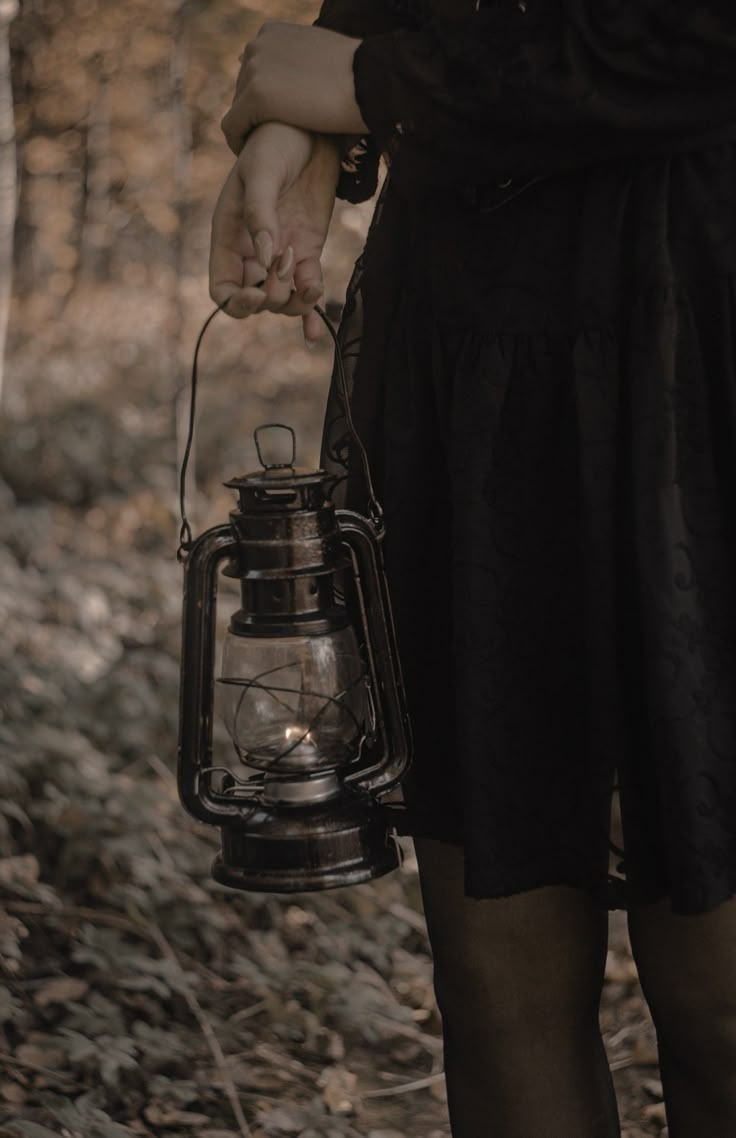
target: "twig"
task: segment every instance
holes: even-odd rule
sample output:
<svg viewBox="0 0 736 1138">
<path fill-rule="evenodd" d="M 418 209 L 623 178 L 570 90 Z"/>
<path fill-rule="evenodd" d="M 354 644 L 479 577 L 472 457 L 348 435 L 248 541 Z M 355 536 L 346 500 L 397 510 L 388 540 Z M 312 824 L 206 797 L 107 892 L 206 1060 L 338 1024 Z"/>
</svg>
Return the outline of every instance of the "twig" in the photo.
<svg viewBox="0 0 736 1138">
<path fill-rule="evenodd" d="M 609 1066 L 612 1071 L 635 1065 L 635 1060 L 633 1055 L 629 1055 L 620 1059 L 610 1062 Z"/>
<path fill-rule="evenodd" d="M 146 754 L 145 760 L 164 782 L 168 783 L 172 788 L 176 789 L 176 777 L 173 771 L 155 754 Z"/>
<path fill-rule="evenodd" d="M 12 902 L 6 902 L 5 907 L 8 911 L 32 916 L 36 915 L 46 917 L 64 917 L 77 918 L 108 925 L 145 935 L 147 930 L 143 929 L 138 922 L 126 916 L 110 912 L 100 911 L 89 907 L 75 906 L 54 906 L 42 904 L 35 902 Z"/>
<path fill-rule="evenodd" d="M 443 1047 L 442 1039 L 422 1032 L 410 1026 L 397 1021 L 383 1012 L 376 1009 L 373 1014 L 390 1023 L 394 1034 L 403 1036 L 424 1047 L 431 1052 L 440 1052 Z"/>
<path fill-rule="evenodd" d="M 159 926 L 139 916 L 140 924 L 146 927 L 162 954 L 178 970 L 182 993 L 192 1013 L 195 1017 L 206 1040 L 221 1077 L 222 1083 L 229 1101 L 242 1138 L 252 1138 L 251 1131 L 245 1118 L 234 1083 L 229 1072 L 226 1058 L 210 1021 L 187 980 L 186 975 L 172 946 Z"/>
<path fill-rule="evenodd" d="M 191 969 L 199 974 L 211 987 L 214 991 L 221 992 L 230 992 L 233 986 L 231 981 L 226 980 L 202 963 L 197 959 L 189 954 L 182 954 L 184 960 Z"/>
<path fill-rule="evenodd" d="M 306 1076 L 312 1081 L 319 1077 L 317 1072 L 313 1071 L 303 1063 L 292 1056 L 285 1055 L 266 1042 L 256 1044 L 254 1050 L 255 1054 L 278 1067 L 287 1069 L 296 1075 Z"/>
<path fill-rule="evenodd" d="M 362 1099 L 385 1097 L 402 1094 L 426 1088 L 441 1082 L 445 1079 L 444 1072 L 439 1072 L 414 1081 L 390 1088 L 382 1089 L 377 1089 L 360 1093 Z"/>
<path fill-rule="evenodd" d="M 268 1002 L 265 998 L 251 1005 L 236 1012 L 229 1018 L 228 1023 L 232 1025 L 255 1016 L 268 1007 Z"/>
<path fill-rule="evenodd" d="M 407 924 L 415 931 L 419 933 L 426 939 L 427 937 L 427 930 L 425 920 L 418 912 L 403 904 L 397 902 L 390 905 L 389 912 Z"/>
<path fill-rule="evenodd" d="M 614 1049 L 624 1040 L 632 1034 L 632 1026 L 627 1024 L 610 1037 L 605 1040 L 607 1048 Z"/>
<path fill-rule="evenodd" d="M 162 840 L 160 834 L 152 830 L 146 837 L 154 853 L 167 868 L 174 870 L 176 869 L 176 864 L 171 854 Z"/>
<path fill-rule="evenodd" d="M 0 1052 L 0 1062 L 9 1065 L 36 1072 L 58 1081 L 62 1081 L 67 1084 L 71 1084 L 76 1088 L 84 1089 L 84 1085 L 80 1083 L 71 1076 L 60 1072 L 56 1072 L 43 1066 L 19 1059 L 4 1052 Z"/>
</svg>

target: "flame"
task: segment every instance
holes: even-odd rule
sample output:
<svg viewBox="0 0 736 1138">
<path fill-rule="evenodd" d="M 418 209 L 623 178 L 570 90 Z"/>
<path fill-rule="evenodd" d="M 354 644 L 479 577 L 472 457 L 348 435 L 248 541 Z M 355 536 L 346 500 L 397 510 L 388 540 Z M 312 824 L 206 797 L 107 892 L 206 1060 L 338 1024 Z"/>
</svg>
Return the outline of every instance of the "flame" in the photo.
<svg viewBox="0 0 736 1138">
<path fill-rule="evenodd" d="M 290 726 L 285 729 L 285 737 L 287 741 L 298 739 L 305 742 L 312 743 L 314 742 L 310 731 L 304 732 L 302 728 L 295 726 Z"/>
</svg>

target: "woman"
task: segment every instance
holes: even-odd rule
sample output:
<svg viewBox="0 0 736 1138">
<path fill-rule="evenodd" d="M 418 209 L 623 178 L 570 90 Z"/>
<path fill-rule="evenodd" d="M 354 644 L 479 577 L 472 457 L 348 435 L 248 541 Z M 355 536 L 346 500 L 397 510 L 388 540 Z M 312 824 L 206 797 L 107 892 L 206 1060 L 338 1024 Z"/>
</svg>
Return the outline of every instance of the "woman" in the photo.
<svg viewBox="0 0 736 1138">
<path fill-rule="evenodd" d="M 736 13 L 724 0 L 685 4 L 650 0 L 490 0 L 326 0 L 316 27 L 268 23 L 246 50 L 235 99 L 222 127 L 239 158 L 218 202 L 213 228 L 211 295 L 236 317 L 267 309 L 302 316 L 308 340 L 319 336 L 320 255 L 335 195 L 363 201 L 373 193 L 379 152 L 390 166 L 363 254 L 350 283 L 340 334 L 350 367 L 351 407 L 368 451 L 386 518 L 386 557 L 415 737 L 415 763 L 406 784 L 443 1021 L 449 1106 L 454 1138 L 607 1138 L 620 1132 L 598 1021 L 610 907 L 626 906 L 633 951 L 657 1030 L 670 1138 L 732 1138 L 736 1131 L 736 205 Z M 324 456 L 342 500 L 359 506 L 365 498 L 334 389 L 326 422 Z M 613 785 L 621 791 L 625 879 L 608 876 L 608 827 Z"/>
</svg>

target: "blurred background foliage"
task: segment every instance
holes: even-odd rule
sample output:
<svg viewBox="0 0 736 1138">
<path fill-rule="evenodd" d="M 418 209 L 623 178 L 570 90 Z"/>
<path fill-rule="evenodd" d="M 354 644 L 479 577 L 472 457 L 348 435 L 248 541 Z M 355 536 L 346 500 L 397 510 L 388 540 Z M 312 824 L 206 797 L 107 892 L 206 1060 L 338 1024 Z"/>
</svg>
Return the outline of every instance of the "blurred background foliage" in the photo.
<svg viewBox="0 0 736 1138">
<path fill-rule="evenodd" d="M 232 160 L 218 126 L 234 90 L 238 54 L 266 17 L 312 21 L 320 6 L 312 2 L 273 0 L 255 9 L 233 0 L 125 0 L 25 0 L 11 28 L 12 67 L 20 176 L 15 247 L 15 281 L 3 404 L 5 417 L 38 425 L 10 443 L 13 482 L 28 476 L 19 469 L 31 462 L 50 497 L 79 502 L 96 489 L 130 487 L 130 478 L 167 498 L 176 484 L 177 438 L 196 330 L 211 307 L 206 280 L 211 211 Z M 222 317 L 211 328 L 202 362 L 203 398 L 199 418 L 198 474 L 200 481 L 228 476 L 253 461 L 250 432 L 273 402 L 286 403 L 303 440 L 301 457 L 315 462 L 331 354 L 327 347 L 313 356 L 304 350 L 299 322 L 265 315 L 238 325 Z M 339 204 L 326 264 L 329 311 L 335 317 L 371 211 Z M 89 469 L 84 477 L 69 478 L 47 452 L 60 447 Z M 97 428 L 84 430 L 78 412 L 92 402 Z M 53 447 L 42 426 L 53 407 L 57 441 Z M 66 445 L 65 424 L 71 412 L 74 445 Z"/>
</svg>

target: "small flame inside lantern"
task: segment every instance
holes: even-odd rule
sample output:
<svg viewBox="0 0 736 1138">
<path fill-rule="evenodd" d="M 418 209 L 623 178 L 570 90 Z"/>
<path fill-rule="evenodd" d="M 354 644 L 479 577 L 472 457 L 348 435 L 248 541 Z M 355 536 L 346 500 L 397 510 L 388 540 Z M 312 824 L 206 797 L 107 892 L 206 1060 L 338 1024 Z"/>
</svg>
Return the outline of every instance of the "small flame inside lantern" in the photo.
<svg viewBox="0 0 736 1138">
<path fill-rule="evenodd" d="M 285 738 L 287 742 L 287 746 L 284 751 L 284 756 L 292 756 L 296 758 L 305 759 L 312 757 L 316 758 L 318 753 L 316 744 L 309 729 L 296 726 L 290 726 L 285 729 Z"/>
<path fill-rule="evenodd" d="M 298 739 L 312 743 L 313 743 L 310 730 L 305 731 L 301 728 L 297 727 L 287 727 L 285 730 L 285 737 L 287 741 L 294 739 Z"/>
</svg>

